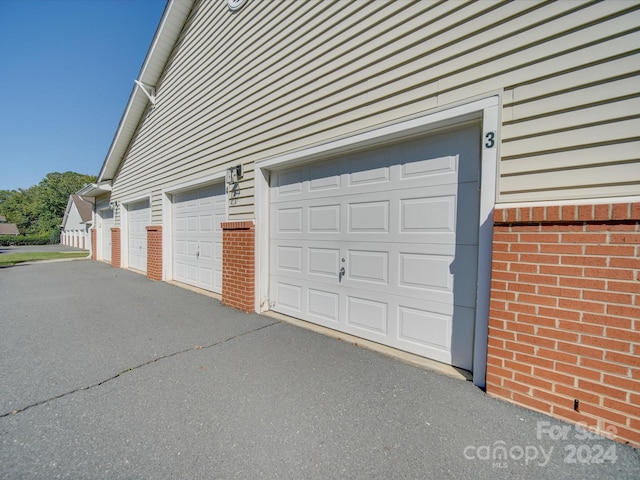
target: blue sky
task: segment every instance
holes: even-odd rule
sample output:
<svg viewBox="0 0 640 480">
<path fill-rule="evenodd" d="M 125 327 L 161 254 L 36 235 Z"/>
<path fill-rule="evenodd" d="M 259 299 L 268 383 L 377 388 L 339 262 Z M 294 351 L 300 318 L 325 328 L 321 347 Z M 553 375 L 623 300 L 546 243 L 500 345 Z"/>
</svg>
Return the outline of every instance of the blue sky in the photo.
<svg viewBox="0 0 640 480">
<path fill-rule="evenodd" d="M 25 189 L 40 182 L 48 172 L 75 171 L 79 173 L 97 175 L 105 158 L 130 94 L 156 30 L 166 4 L 166 0 L 0 0 L 0 190 Z"/>
</svg>

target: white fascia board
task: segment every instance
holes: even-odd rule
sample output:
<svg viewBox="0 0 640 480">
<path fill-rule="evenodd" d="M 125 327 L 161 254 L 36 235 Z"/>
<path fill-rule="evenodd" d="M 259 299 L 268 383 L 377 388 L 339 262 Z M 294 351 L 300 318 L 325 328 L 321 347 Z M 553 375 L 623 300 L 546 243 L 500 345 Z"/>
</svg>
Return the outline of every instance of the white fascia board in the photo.
<svg viewBox="0 0 640 480">
<path fill-rule="evenodd" d="M 88 197 L 95 197 L 102 194 L 111 192 L 111 181 L 105 181 L 107 182 L 94 183 L 86 185 L 75 194 Z"/>
<path fill-rule="evenodd" d="M 138 77 L 138 81 L 155 87 L 194 3 L 194 0 L 169 0 Z M 143 117 L 146 106 L 149 99 L 134 83 L 127 106 L 118 126 L 117 130 L 101 169 L 98 177 L 98 181 L 111 180 L 115 174 L 131 141 L 139 123 Z"/>
</svg>

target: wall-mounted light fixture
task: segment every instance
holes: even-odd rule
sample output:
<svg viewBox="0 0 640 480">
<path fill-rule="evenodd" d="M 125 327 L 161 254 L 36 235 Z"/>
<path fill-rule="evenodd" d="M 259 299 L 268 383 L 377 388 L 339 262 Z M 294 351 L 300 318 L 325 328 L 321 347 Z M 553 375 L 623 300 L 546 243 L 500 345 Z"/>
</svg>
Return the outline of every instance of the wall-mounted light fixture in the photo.
<svg viewBox="0 0 640 480">
<path fill-rule="evenodd" d="M 240 194 L 240 189 L 239 182 L 243 175 L 243 168 L 242 164 L 227 168 L 225 178 L 227 186 L 227 191 L 229 195 L 229 199 L 230 205 L 235 205 Z"/>
<path fill-rule="evenodd" d="M 118 207 L 118 202 L 116 201 L 110 201 L 109 204 L 110 209 L 115 211 Z"/>
<path fill-rule="evenodd" d="M 240 165 L 229 167 L 226 172 L 226 184 L 237 184 L 243 175 L 243 167 L 241 163 Z"/>
</svg>

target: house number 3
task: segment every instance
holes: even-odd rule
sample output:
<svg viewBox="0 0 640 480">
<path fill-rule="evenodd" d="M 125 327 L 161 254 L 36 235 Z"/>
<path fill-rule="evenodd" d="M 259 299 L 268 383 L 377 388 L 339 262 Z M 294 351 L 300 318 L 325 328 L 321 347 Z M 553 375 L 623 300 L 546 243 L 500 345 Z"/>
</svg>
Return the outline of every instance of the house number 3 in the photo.
<svg viewBox="0 0 640 480">
<path fill-rule="evenodd" d="M 494 131 L 490 131 L 485 134 L 484 137 L 485 140 L 484 147 L 488 149 L 495 147 L 496 139 L 496 132 Z"/>
</svg>

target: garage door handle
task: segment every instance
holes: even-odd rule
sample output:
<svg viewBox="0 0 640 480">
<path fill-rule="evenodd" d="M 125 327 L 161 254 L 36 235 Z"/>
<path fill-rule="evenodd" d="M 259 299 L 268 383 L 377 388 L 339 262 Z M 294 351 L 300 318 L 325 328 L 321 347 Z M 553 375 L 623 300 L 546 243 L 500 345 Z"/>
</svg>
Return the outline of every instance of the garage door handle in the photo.
<svg viewBox="0 0 640 480">
<path fill-rule="evenodd" d="M 196 258 L 199 259 L 199 251 L 196 251 Z"/>
<path fill-rule="evenodd" d="M 343 267 L 342 266 L 339 272 L 339 281 L 340 283 L 342 278 L 345 274 L 345 268 Z"/>
</svg>

